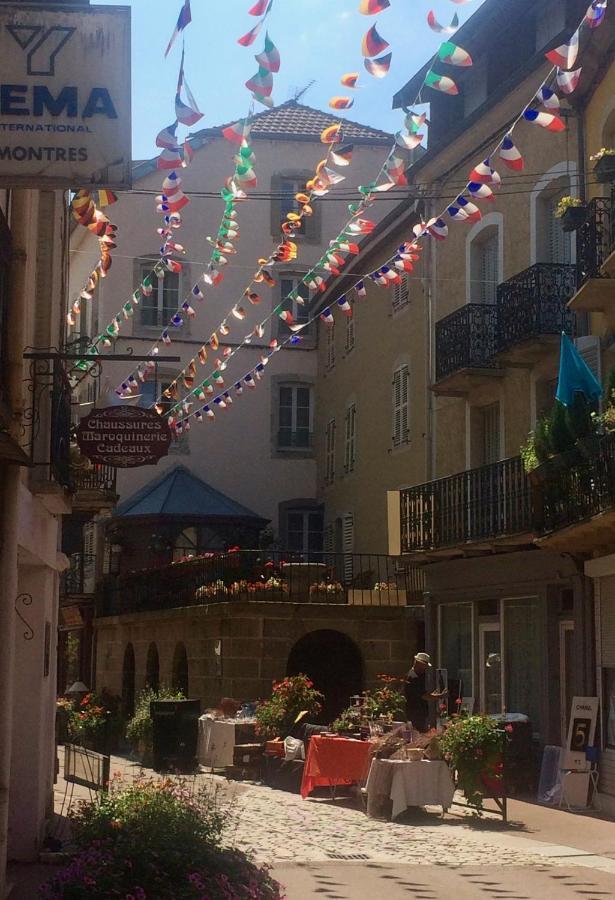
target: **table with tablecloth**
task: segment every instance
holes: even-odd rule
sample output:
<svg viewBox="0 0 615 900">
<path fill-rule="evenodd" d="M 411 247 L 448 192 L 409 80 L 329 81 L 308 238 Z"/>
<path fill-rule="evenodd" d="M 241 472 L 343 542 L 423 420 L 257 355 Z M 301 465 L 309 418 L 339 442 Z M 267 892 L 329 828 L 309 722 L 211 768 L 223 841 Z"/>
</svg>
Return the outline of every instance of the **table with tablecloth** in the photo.
<svg viewBox="0 0 615 900">
<path fill-rule="evenodd" d="M 239 719 L 216 719 L 209 715 L 200 716 L 199 723 L 197 759 L 200 765 L 207 768 L 221 768 L 232 767 L 234 763 L 234 749 L 236 745 L 253 739 L 255 720 Z"/>
<path fill-rule="evenodd" d="M 440 806 L 446 811 L 451 805 L 455 789 L 450 770 L 445 762 L 424 760 L 416 761 L 382 759 L 373 759 L 366 786 L 367 796 L 367 815 L 373 817 L 382 817 L 386 809 L 393 819 L 410 807 L 431 806 Z"/>
<path fill-rule="evenodd" d="M 317 787 L 334 787 L 340 785 L 349 785 L 364 782 L 368 775 L 373 743 L 346 738 L 315 735 L 310 739 L 301 786 L 301 795 L 304 799 Z"/>
</svg>

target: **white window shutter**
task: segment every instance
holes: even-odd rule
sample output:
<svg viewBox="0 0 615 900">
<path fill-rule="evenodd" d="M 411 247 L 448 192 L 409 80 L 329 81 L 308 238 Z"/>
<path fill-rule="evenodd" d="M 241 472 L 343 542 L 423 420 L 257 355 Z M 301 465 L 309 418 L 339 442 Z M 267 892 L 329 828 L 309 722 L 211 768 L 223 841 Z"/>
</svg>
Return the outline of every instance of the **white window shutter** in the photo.
<svg viewBox="0 0 615 900">
<path fill-rule="evenodd" d="M 546 205 L 548 236 L 549 242 L 548 249 L 549 257 L 548 262 L 559 264 L 571 264 L 571 239 L 570 235 L 564 232 L 561 219 L 555 217 L 555 212 L 560 199 L 563 194 L 558 194 L 550 198 Z"/>
<path fill-rule="evenodd" d="M 395 370 L 393 378 L 393 395 L 392 399 L 393 415 L 393 443 L 395 446 L 407 442 L 409 433 L 409 375 L 408 366 L 405 365 Z"/>
<path fill-rule="evenodd" d="M 327 524 L 324 529 L 323 536 L 323 546 L 324 552 L 329 554 L 333 553 L 334 547 L 334 539 L 333 524 Z"/>
<path fill-rule="evenodd" d="M 586 363 L 598 380 L 602 383 L 601 348 L 600 336 L 592 335 L 587 336 L 576 338 L 575 343 L 576 348 Z"/>
<path fill-rule="evenodd" d="M 95 593 L 96 585 L 96 554 L 98 534 L 98 526 L 93 520 L 85 524 L 83 528 L 83 551 L 84 555 L 83 564 L 83 587 L 84 593 L 89 594 Z"/>
<path fill-rule="evenodd" d="M 353 568 L 354 534 L 354 518 L 352 513 L 345 513 L 343 519 L 343 539 L 344 561 L 344 576 L 346 584 L 352 583 L 354 573 Z"/>
<path fill-rule="evenodd" d="M 393 286 L 392 301 L 392 308 L 394 312 L 404 307 L 409 301 L 409 286 L 408 275 L 403 275 L 401 281 L 401 282 Z"/>
<path fill-rule="evenodd" d="M 480 248 L 480 276 L 481 280 L 480 291 L 481 302 L 486 303 L 494 303 L 496 299 L 496 294 L 499 275 L 498 268 L 498 235 L 497 233 L 485 241 Z"/>
</svg>

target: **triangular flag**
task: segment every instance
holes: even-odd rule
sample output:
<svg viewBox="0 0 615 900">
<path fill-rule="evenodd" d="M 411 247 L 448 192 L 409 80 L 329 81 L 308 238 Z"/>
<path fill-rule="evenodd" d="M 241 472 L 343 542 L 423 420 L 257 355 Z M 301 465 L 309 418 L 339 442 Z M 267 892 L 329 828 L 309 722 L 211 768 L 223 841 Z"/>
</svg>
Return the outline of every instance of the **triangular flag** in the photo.
<svg viewBox="0 0 615 900">
<path fill-rule="evenodd" d="M 565 95 L 569 95 L 573 93 L 578 85 L 582 71 L 581 67 L 578 69 L 568 72 L 558 68 L 556 78 L 558 87 Z"/>
<path fill-rule="evenodd" d="M 473 66 L 472 59 L 469 53 L 452 42 L 448 41 L 443 43 L 440 47 L 438 53 L 439 59 L 443 62 L 451 65 L 463 67 Z"/>
<path fill-rule="evenodd" d="M 424 85 L 438 91 L 451 95 L 456 95 L 459 93 L 459 89 L 453 80 L 447 76 L 441 75 L 431 70 L 425 75 Z"/>
<path fill-rule="evenodd" d="M 179 14 L 175 29 L 165 52 L 165 59 L 172 48 L 177 37 L 190 23 L 192 21 L 191 16 L 190 0 L 185 0 L 184 5 Z"/>
<path fill-rule="evenodd" d="M 389 47 L 389 43 L 380 36 L 374 24 L 365 35 L 362 42 L 362 55 L 365 57 L 375 57 L 382 53 Z"/>
<path fill-rule="evenodd" d="M 534 109 L 526 109 L 522 115 L 527 121 L 536 124 L 543 128 L 552 132 L 563 132 L 566 128 L 565 122 L 556 115 L 539 111 Z"/>
<path fill-rule="evenodd" d="M 365 59 L 364 62 L 365 67 L 369 74 L 376 78 L 384 78 L 388 73 L 390 69 L 392 57 L 392 52 L 376 59 Z"/>
<path fill-rule="evenodd" d="M 524 168 L 524 161 L 522 156 L 509 134 L 504 137 L 499 153 L 500 158 L 507 167 L 514 171 L 522 171 Z"/>
<path fill-rule="evenodd" d="M 359 12 L 364 15 L 375 15 L 390 7 L 390 0 L 360 0 Z"/>
<path fill-rule="evenodd" d="M 264 49 L 262 53 L 256 55 L 255 58 L 261 68 L 268 70 L 269 72 L 276 73 L 279 71 L 281 63 L 279 52 L 267 33 L 266 32 Z"/>
<path fill-rule="evenodd" d="M 579 46 L 579 34 L 577 29 L 573 35 L 569 42 L 558 47 L 550 51 L 545 54 L 546 58 L 556 66 L 569 70 L 573 68 L 577 58 Z"/>
<path fill-rule="evenodd" d="M 443 26 L 437 21 L 434 11 L 429 11 L 427 18 L 427 22 L 431 30 L 437 33 L 446 34 L 451 34 L 455 32 L 459 25 L 459 19 L 457 14 L 454 15 L 449 26 Z"/>
</svg>

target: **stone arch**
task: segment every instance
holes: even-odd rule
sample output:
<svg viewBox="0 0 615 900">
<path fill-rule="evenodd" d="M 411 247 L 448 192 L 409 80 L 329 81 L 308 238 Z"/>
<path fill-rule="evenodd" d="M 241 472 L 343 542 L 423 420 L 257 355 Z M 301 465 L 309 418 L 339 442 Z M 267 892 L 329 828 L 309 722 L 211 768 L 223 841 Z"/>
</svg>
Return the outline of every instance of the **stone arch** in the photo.
<svg viewBox="0 0 615 900">
<path fill-rule="evenodd" d="M 306 674 L 314 683 L 315 688 L 323 693 L 325 698 L 324 705 L 320 718 L 324 722 L 329 722 L 338 716 L 340 712 L 348 706 L 350 696 L 363 690 L 364 670 L 362 654 L 356 643 L 346 634 L 338 630 L 322 629 L 309 632 L 296 641 L 289 654 L 287 664 L 287 675 Z"/>
<path fill-rule="evenodd" d="M 160 685 L 160 665 L 158 649 L 155 642 L 151 642 L 148 648 L 146 662 L 146 667 L 145 686 L 151 688 L 158 692 Z"/>
<path fill-rule="evenodd" d="M 133 645 L 130 641 L 125 647 L 122 671 L 122 707 L 125 718 L 130 719 L 134 713 L 135 695 L 135 654 Z"/>
<path fill-rule="evenodd" d="M 172 669 L 172 686 L 174 690 L 182 692 L 186 698 L 189 694 L 189 670 L 187 653 L 186 648 L 184 643 L 180 641 L 176 645 L 173 658 Z"/>
</svg>

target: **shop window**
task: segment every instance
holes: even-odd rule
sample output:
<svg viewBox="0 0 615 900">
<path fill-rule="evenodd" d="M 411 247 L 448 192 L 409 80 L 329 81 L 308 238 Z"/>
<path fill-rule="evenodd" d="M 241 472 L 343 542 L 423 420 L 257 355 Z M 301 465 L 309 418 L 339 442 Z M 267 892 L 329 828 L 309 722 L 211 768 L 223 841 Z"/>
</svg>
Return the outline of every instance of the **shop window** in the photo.
<svg viewBox="0 0 615 900">
<path fill-rule="evenodd" d="M 472 614 L 472 604 L 444 604 L 439 607 L 440 629 L 440 665 L 448 670 L 449 679 L 461 681 L 460 691 L 465 698 L 474 697 L 473 669 Z"/>
</svg>

